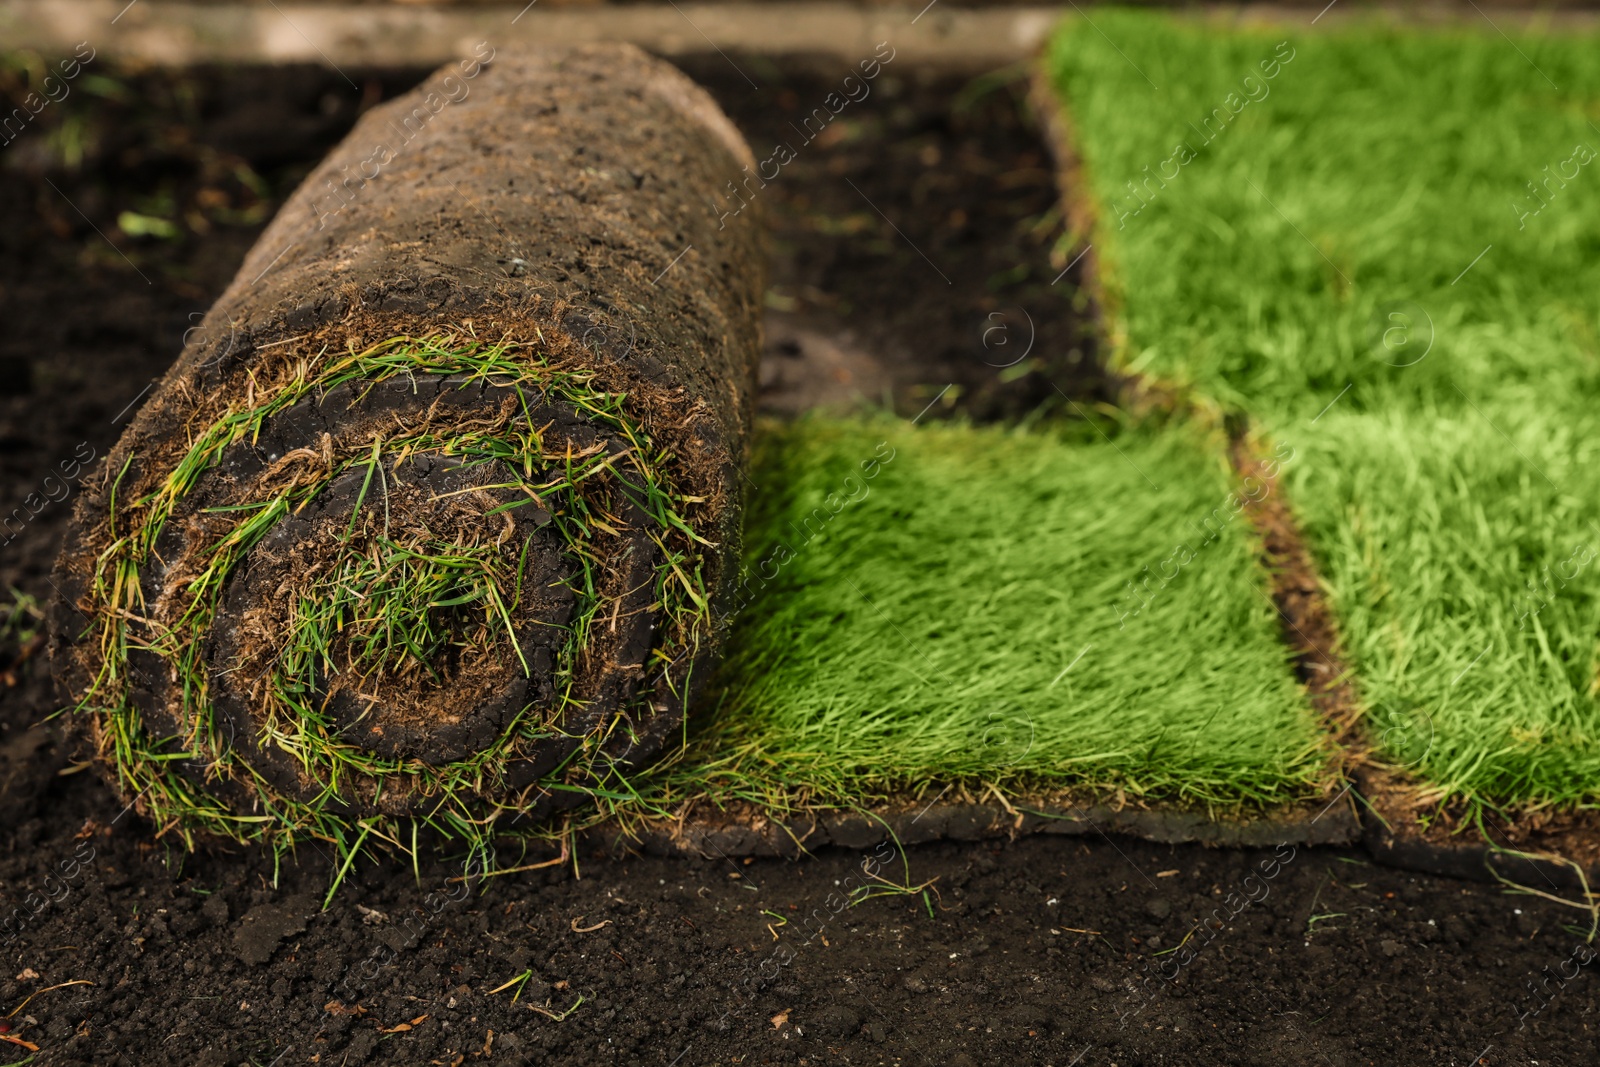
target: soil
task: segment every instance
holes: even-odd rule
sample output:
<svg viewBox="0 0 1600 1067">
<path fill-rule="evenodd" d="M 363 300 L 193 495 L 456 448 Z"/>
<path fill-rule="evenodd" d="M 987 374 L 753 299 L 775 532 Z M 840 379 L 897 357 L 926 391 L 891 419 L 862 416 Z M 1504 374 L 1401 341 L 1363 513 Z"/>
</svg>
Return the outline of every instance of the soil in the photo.
<svg viewBox="0 0 1600 1067">
<path fill-rule="evenodd" d="M 1370 755 L 1358 729 L 1361 711 L 1347 665 L 1342 656 L 1342 643 L 1308 546 L 1279 487 L 1279 467 L 1293 460 L 1292 448 L 1285 456 L 1281 445 L 1274 455 L 1265 455 L 1265 450 L 1240 435 L 1230 443 L 1230 457 L 1243 489 L 1244 509 L 1261 543 L 1261 558 L 1272 579 L 1272 597 L 1280 617 L 1284 641 L 1294 652 L 1297 670 L 1333 743 L 1346 761 L 1357 762 Z"/>
<path fill-rule="evenodd" d="M 902 860 L 881 848 L 831 847 L 803 860 L 581 853 L 564 864 L 477 882 L 458 856 L 356 866 L 325 911 L 332 857 L 312 844 L 281 864 L 250 850 L 205 849 L 191 856 L 123 806 L 39 725 L 58 699 L 12 641 L 0 658 L 17 682 L 0 685 L 0 1046 L 0 1063 L 70 1064 L 757 1064 L 1345 1064 L 1594 1063 L 1597 1017 L 1584 911 L 1489 886 L 1377 867 L 1359 848 L 1213 849 L 1090 835 L 914 845 Z M 219 207 L 274 206 L 352 121 L 363 93 L 318 70 L 242 70 L 130 76 L 125 102 L 101 101 L 82 168 L 45 167 L 37 130 L 0 152 L 0 279 L 9 328 L 0 337 L 0 516 L 22 506 L 31 517 L 0 550 L 0 579 L 41 600 L 67 508 L 57 488 L 88 449 L 103 457 L 150 378 L 163 372 L 252 243 L 260 223 L 220 221 Z M 841 319 L 897 383 L 918 378 L 877 345 L 877 315 L 951 323 L 951 304 L 982 310 L 990 275 L 983 243 L 921 245 L 956 285 L 888 281 L 899 268 L 929 269 L 868 218 L 865 239 L 816 240 L 815 276 L 849 279 L 865 288 L 817 288 L 853 300 L 795 310 Z M 975 131 L 948 110 L 962 79 L 906 76 L 900 97 L 863 101 L 862 109 L 889 103 L 864 158 L 960 160 L 963 137 L 1044 159 L 1020 121 Z M 118 216 L 164 199 L 208 228 L 137 239 L 116 232 Z M 915 241 L 916 184 L 883 176 L 867 193 Z M 844 907 L 841 892 L 869 884 L 861 864 L 906 888 Z M 352 73 L 370 104 L 418 78 Z M 802 68 L 786 80 L 801 101 L 830 90 Z M 737 119 L 753 123 L 726 82 L 712 83 Z M 931 359 L 943 343 L 925 339 L 908 350 Z M 262 179 L 254 188 L 237 181 L 240 164 Z M 99 234 L 115 235 L 131 266 Z"/>
<path fill-rule="evenodd" d="M 895 63 L 892 47 L 853 64 L 836 59 L 728 60 L 715 54 L 676 60 L 715 96 L 745 135 L 758 161 L 757 181 L 740 185 L 744 200 L 765 206 L 772 235 L 772 262 L 762 379 L 764 410 L 787 414 L 814 409 L 889 408 L 906 417 L 959 414 L 976 420 L 1019 419 L 1064 410 L 1073 415 L 1107 395 L 1084 297 L 1077 285 L 1082 265 L 1061 254 L 1063 228 L 1049 155 L 1032 130 L 1020 70 L 973 76 Z M 746 70 L 761 88 L 753 89 L 737 71 Z"/>
</svg>

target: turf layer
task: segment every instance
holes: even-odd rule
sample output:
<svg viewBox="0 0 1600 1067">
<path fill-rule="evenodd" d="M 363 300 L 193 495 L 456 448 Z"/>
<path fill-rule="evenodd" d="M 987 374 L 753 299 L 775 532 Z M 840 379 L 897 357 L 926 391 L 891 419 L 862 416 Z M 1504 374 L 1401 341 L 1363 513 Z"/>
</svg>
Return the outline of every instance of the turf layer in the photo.
<svg viewBox="0 0 1600 1067">
<path fill-rule="evenodd" d="M 1059 432 L 805 419 L 759 433 L 746 522 L 746 566 L 719 706 L 660 781 L 669 794 L 751 799 L 776 808 L 798 801 L 856 804 L 931 781 L 990 783 L 1015 794 L 1033 786 L 1080 786 L 1228 806 L 1302 799 L 1326 784 L 1329 764 L 1313 719 L 1286 660 L 1249 531 L 1217 441 L 1190 430 L 1080 442 Z"/>
<path fill-rule="evenodd" d="M 1494 802 L 1600 801 L 1600 709 L 1595 699 L 1600 494 L 1594 467 L 1600 294 L 1600 53 L 1592 36 L 1504 38 L 1490 29 L 1413 31 L 1370 25 L 1322 31 L 1241 32 L 1145 14 L 1099 10 L 1065 24 L 1048 59 L 1071 115 L 1099 218 L 1095 241 L 1108 289 L 1117 361 L 1246 412 L 1299 455 L 1287 487 L 1328 583 L 1376 739 L 1392 759 L 1418 769 L 1444 796 Z"/>
</svg>

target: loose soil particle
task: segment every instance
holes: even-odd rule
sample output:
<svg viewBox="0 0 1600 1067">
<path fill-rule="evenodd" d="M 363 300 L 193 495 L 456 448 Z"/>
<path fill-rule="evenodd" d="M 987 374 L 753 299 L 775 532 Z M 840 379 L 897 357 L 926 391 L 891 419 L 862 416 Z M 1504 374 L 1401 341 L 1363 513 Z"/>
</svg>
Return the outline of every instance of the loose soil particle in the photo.
<svg viewBox="0 0 1600 1067">
<path fill-rule="evenodd" d="M 1223 851 L 1101 838 L 929 844 L 909 851 L 911 885 L 936 878 L 927 895 L 882 897 L 834 914 L 837 886 L 878 850 L 828 849 L 809 861 L 582 857 L 576 865 L 492 881 L 462 900 L 457 862 L 360 867 L 327 913 L 301 907 L 326 889 L 330 860 L 309 847 L 279 873 L 264 856 L 216 850 L 189 857 L 159 841 L 90 774 L 77 773 L 38 722 L 56 701 L 38 672 L 0 693 L 0 924 L 0 1014 L 58 981 L 94 981 L 41 994 L 8 1020 L 10 1035 L 41 1046 L 34 1064 L 317 1063 L 712 1063 L 1386 1064 L 1530 1063 L 1568 1067 L 1594 1062 L 1596 991 L 1565 924 L 1586 922 L 1581 912 L 1481 885 L 1375 867 L 1360 850 L 1302 849 L 1265 886 L 1269 892 L 1217 932 L 1136 1017 L 1143 963 L 1172 948 L 1276 850 Z M 132 250 L 154 285 L 131 273 L 34 175 L 0 169 L 0 273 L 10 328 L 1 344 L 32 370 L 28 391 L 0 398 L 1 493 L 11 508 L 83 440 L 103 452 L 117 432 L 111 421 L 171 359 L 189 311 L 204 309 L 253 239 L 235 228 Z M 205 145 L 226 129 L 246 153 L 293 116 L 321 131 L 319 98 L 350 111 L 355 97 L 337 76 L 312 70 L 232 71 L 195 78 L 202 119 L 177 127 Z M 196 188 L 191 164 L 153 150 L 134 171 L 122 156 L 94 156 L 79 175 L 49 174 L 105 230 L 156 170 L 182 188 Z M 52 503 L 0 552 L 0 578 L 41 597 L 65 508 Z M 241 961 L 236 936 L 259 907 L 306 919 L 257 966 Z M 253 162 L 277 182 L 327 147 L 312 134 Z M 780 946 L 794 954 L 749 998 L 741 985 Z M 947 293 L 907 289 L 913 313 L 938 314 Z M 832 919 L 808 945 L 798 932 L 817 909 Z M 944 99 L 925 89 L 912 98 L 933 113 Z M 132 95 L 152 100 L 153 73 Z M 488 992 L 527 971 L 523 987 Z M 903 881 L 898 861 L 880 873 Z"/>
</svg>

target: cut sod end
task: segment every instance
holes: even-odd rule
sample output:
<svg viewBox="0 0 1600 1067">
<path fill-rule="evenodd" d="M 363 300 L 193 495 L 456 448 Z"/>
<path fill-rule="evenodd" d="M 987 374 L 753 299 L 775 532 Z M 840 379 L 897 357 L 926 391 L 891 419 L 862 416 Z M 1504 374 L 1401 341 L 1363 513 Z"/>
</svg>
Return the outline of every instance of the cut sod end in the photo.
<svg viewBox="0 0 1600 1067">
<path fill-rule="evenodd" d="M 738 558 L 740 483 L 755 384 L 764 265 L 758 214 L 717 217 L 709 195 L 754 166 L 747 147 L 708 96 L 674 69 L 628 46 L 594 46 L 452 63 L 409 94 L 372 110 L 291 196 L 81 498 L 57 569 L 52 656 L 73 700 L 69 719 L 92 745 L 125 798 L 165 831 L 287 844 L 300 837 L 411 842 L 418 822 L 472 840 L 627 787 L 627 775 L 678 736 L 689 701 L 718 652 L 720 607 Z"/>
</svg>

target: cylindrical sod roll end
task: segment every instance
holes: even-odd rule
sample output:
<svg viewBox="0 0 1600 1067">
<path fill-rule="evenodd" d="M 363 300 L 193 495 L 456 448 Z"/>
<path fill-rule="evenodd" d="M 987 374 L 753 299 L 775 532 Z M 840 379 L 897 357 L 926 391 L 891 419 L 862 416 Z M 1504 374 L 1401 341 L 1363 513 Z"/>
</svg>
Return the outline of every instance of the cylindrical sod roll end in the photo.
<svg viewBox="0 0 1600 1067">
<path fill-rule="evenodd" d="M 636 769 L 679 733 L 688 700 L 718 654 L 718 605 L 737 568 L 741 470 L 755 390 L 764 266 L 757 198 L 735 214 L 714 208 L 714 193 L 747 177 L 752 157 L 714 102 L 672 67 L 625 45 L 495 56 L 486 47 L 368 114 L 290 198 L 79 502 L 56 576 L 67 597 L 56 613 L 54 652 L 80 723 L 125 795 L 164 827 L 244 838 L 389 832 L 392 817 L 417 815 L 446 828 L 491 828 L 501 816 L 581 803 L 595 786 Z"/>
</svg>

